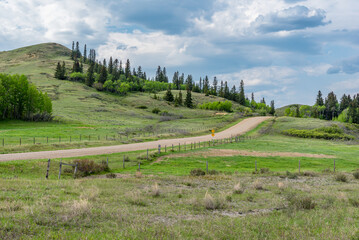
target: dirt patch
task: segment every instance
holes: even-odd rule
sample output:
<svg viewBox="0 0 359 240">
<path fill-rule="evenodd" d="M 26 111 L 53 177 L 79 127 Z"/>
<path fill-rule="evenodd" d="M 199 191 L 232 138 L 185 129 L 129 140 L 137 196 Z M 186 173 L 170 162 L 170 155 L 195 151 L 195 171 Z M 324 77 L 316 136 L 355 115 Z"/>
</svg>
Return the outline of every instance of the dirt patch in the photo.
<svg viewBox="0 0 359 240">
<path fill-rule="evenodd" d="M 215 113 L 215 115 L 227 115 L 227 113 Z"/>
<path fill-rule="evenodd" d="M 195 156 L 200 156 L 206 158 L 206 157 L 233 156 L 244 156 L 267 157 L 297 157 L 320 158 L 334 158 L 336 157 L 331 155 L 317 154 L 300 153 L 294 152 L 260 152 L 243 150 L 223 149 L 211 149 L 211 150 L 192 153 L 175 154 L 164 156 L 159 158 L 154 162 L 151 164 L 160 162 L 166 159 L 173 158 L 177 158 Z"/>
</svg>

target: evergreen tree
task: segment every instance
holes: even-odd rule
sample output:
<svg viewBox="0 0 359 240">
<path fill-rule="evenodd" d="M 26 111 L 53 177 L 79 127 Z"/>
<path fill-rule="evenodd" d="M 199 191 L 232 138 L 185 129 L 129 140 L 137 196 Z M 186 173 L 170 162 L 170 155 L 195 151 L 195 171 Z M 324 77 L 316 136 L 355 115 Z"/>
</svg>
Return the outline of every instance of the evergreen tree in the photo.
<svg viewBox="0 0 359 240">
<path fill-rule="evenodd" d="M 66 79 L 66 71 L 65 62 L 63 61 L 61 68 L 62 70 L 60 78 L 62 80 Z"/>
<path fill-rule="evenodd" d="M 160 82 L 162 81 L 162 70 L 160 66 L 158 66 L 156 73 L 155 81 Z"/>
<path fill-rule="evenodd" d="M 172 83 L 175 85 L 177 90 L 181 89 L 180 88 L 179 77 L 179 73 L 177 70 L 176 73 L 175 71 L 172 79 Z"/>
<path fill-rule="evenodd" d="M 162 73 L 162 81 L 168 83 L 168 79 L 166 71 L 166 69 L 164 66 Z"/>
<path fill-rule="evenodd" d="M 190 91 L 192 91 L 193 87 L 193 80 L 192 75 L 188 75 L 186 80 L 186 84 Z"/>
<path fill-rule="evenodd" d="M 105 65 L 102 65 L 101 70 L 99 76 L 98 82 L 103 84 L 104 83 L 106 82 L 107 78 L 107 69 Z"/>
<path fill-rule="evenodd" d="M 75 53 L 74 48 L 74 44 L 75 44 L 73 40 L 72 45 L 71 58 L 73 61 L 74 59 Z"/>
<path fill-rule="evenodd" d="M 200 80 L 199 87 L 201 93 L 202 93 L 203 87 L 202 83 L 202 79 L 200 76 Z"/>
<path fill-rule="evenodd" d="M 135 68 L 133 68 L 132 75 L 134 76 L 138 76 Z"/>
<path fill-rule="evenodd" d="M 254 97 L 254 93 L 252 91 L 251 97 L 251 101 L 255 101 Z"/>
<path fill-rule="evenodd" d="M 190 89 L 188 88 L 187 87 L 187 92 L 185 100 L 185 103 L 184 103 L 186 107 L 191 108 L 193 108 L 193 102 Z"/>
<path fill-rule="evenodd" d="M 230 93 L 230 98 L 231 100 L 236 101 L 237 96 L 236 92 L 236 88 L 234 84 L 233 86 Z"/>
<path fill-rule="evenodd" d="M 75 59 L 80 58 L 81 58 L 81 53 L 79 47 L 79 42 L 76 42 L 75 57 Z"/>
<path fill-rule="evenodd" d="M 92 86 L 95 80 L 94 77 L 94 63 L 91 63 L 89 69 L 88 69 L 85 81 L 85 84 L 88 86 Z"/>
<path fill-rule="evenodd" d="M 108 72 L 109 74 L 113 74 L 113 68 L 114 70 L 113 64 L 113 60 L 111 55 L 108 66 Z"/>
<path fill-rule="evenodd" d="M 264 96 L 260 102 L 261 103 L 266 104 L 266 103 Z"/>
<path fill-rule="evenodd" d="M 168 88 L 166 93 L 164 99 L 165 100 L 169 102 L 173 102 L 174 100 L 173 94 L 172 94 L 170 85 L 168 85 Z"/>
<path fill-rule="evenodd" d="M 324 104 L 324 102 L 321 91 L 319 89 L 316 101 L 316 105 L 319 106 L 323 106 Z"/>
<path fill-rule="evenodd" d="M 183 72 L 179 78 L 179 85 L 183 85 L 184 83 L 184 74 Z"/>
<path fill-rule="evenodd" d="M 270 109 L 269 113 L 272 115 L 276 114 L 275 113 L 275 109 L 274 100 L 272 100 L 270 104 Z"/>
<path fill-rule="evenodd" d="M 119 70 L 118 68 L 119 60 L 117 59 L 115 59 L 113 63 L 113 74 L 112 72 L 113 76 L 113 80 L 116 81 L 120 78 Z"/>
<path fill-rule="evenodd" d="M 218 78 L 214 77 L 213 84 L 213 89 L 212 94 L 215 96 L 217 96 L 217 91 L 218 85 L 217 87 L 218 83 L 217 79 Z"/>
<path fill-rule="evenodd" d="M 54 77 L 58 79 L 61 79 L 62 73 L 62 68 L 60 62 L 58 62 L 55 72 L 55 73 Z"/>
<path fill-rule="evenodd" d="M 130 63 L 129 59 L 127 59 L 125 67 L 125 75 L 126 79 L 129 79 L 131 75 L 131 70 Z"/>
<path fill-rule="evenodd" d="M 181 90 L 180 90 L 178 98 L 178 104 L 181 105 L 183 104 L 183 98 Z"/>
<path fill-rule="evenodd" d="M 347 108 L 349 107 L 351 100 L 350 95 L 346 96 L 348 95 L 344 94 L 343 95 L 340 102 L 340 110 L 339 108 L 340 112 L 341 112 Z"/>
<path fill-rule="evenodd" d="M 120 60 L 119 71 L 120 75 L 123 74 L 124 74 L 124 72 L 122 64 L 122 60 Z"/>
<path fill-rule="evenodd" d="M 209 87 L 210 89 L 209 82 L 208 76 L 205 76 L 203 86 L 203 91 L 208 97 L 209 91 Z"/>
<path fill-rule="evenodd" d="M 143 79 L 143 75 L 142 68 L 141 66 L 138 66 L 137 73 L 138 77 Z"/>
<path fill-rule="evenodd" d="M 221 81 L 221 83 L 219 93 L 218 95 L 221 97 L 224 97 L 224 90 L 223 81 Z"/>
<path fill-rule="evenodd" d="M 245 105 L 245 100 L 244 85 L 244 81 L 242 80 L 241 79 L 240 86 L 238 100 L 239 104 L 243 105 L 244 107 Z"/>
<path fill-rule="evenodd" d="M 225 81 L 224 90 L 224 98 L 229 99 L 230 99 L 230 95 L 229 88 L 227 84 L 227 81 Z"/>
<path fill-rule="evenodd" d="M 330 92 L 327 97 L 325 101 L 325 108 L 326 106 L 325 112 L 326 118 L 327 120 L 331 120 L 335 117 L 337 117 L 338 113 L 338 102 L 335 94 L 333 93 L 335 92 Z"/>
<path fill-rule="evenodd" d="M 72 72 L 81 72 L 81 69 L 80 64 L 78 60 L 75 60 L 73 64 Z"/>
<path fill-rule="evenodd" d="M 87 47 L 85 43 L 84 47 L 84 51 L 83 58 L 85 63 L 87 63 Z"/>
</svg>

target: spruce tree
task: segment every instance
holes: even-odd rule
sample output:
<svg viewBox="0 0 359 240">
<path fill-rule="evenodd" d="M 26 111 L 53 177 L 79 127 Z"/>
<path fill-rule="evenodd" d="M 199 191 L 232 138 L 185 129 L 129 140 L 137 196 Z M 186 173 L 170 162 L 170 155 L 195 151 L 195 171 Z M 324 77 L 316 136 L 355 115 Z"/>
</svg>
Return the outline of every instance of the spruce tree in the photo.
<svg viewBox="0 0 359 240">
<path fill-rule="evenodd" d="M 207 97 L 209 93 L 209 81 L 208 76 L 205 76 L 203 86 L 203 92 L 204 92 Z"/>
<path fill-rule="evenodd" d="M 270 104 L 270 109 L 269 113 L 272 115 L 276 114 L 275 113 L 275 109 L 274 100 L 272 100 Z"/>
<path fill-rule="evenodd" d="M 87 47 L 85 43 L 84 47 L 84 51 L 83 58 L 85 63 L 87 63 Z"/>
<path fill-rule="evenodd" d="M 62 68 L 60 62 L 58 62 L 55 72 L 55 78 L 60 79 L 61 79 L 62 73 Z"/>
<path fill-rule="evenodd" d="M 181 105 L 183 104 L 183 98 L 181 90 L 180 90 L 178 98 L 178 104 Z"/>
<path fill-rule="evenodd" d="M 323 106 L 324 104 L 324 102 L 321 91 L 319 89 L 316 101 L 316 105 L 319 106 Z"/>
<path fill-rule="evenodd" d="M 218 85 L 217 87 L 218 83 L 217 79 L 218 78 L 214 77 L 213 84 L 213 89 L 212 94 L 215 96 L 217 96 L 217 91 Z"/>
<path fill-rule="evenodd" d="M 230 95 L 229 88 L 227 82 L 228 81 L 225 81 L 224 92 L 224 98 L 229 99 L 230 99 Z"/>
<path fill-rule="evenodd" d="M 244 81 L 242 80 L 241 79 L 240 86 L 238 101 L 239 103 L 240 104 L 244 106 L 245 104 L 245 100 L 244 85 Z"/>
<path fill-rule="evenodd" d="M 224 97 L 224 90 L 223 81 L 221 81 L 221 83 L 219 93 L 218 95 L 221 97 Z"/>
<path fill-rule="evenodd" d="M 131 68 L 129 59 L 127 59 L 125 67 L 125 75 L 126 79 L 129 79 L 131 75 Z"/>
<path fill-rule="evenodd" d="M 74 60 L 75 53 L 74 48 L 74 40 L 72 43 L 71 59 Z"/>
<path fill-rule="evenodd" d="M 184 105 L 189 108 L 193 108 L 193 102 L 190 89 L 188 88 L 187 87 L 187 92 Z"/>
<path fill-rule="evenodd" d="M 169 102 L 173 102 L 174 100 L 173 94 L 172 94 L 170 85 L 169 83 L 167 91 L 165 95 L 164 100 L 168 101 Z"/>
<path fill-rule="evenodd" d="M 92 86 L 95 80 L 94 77 L 94 63 L 91 63 L 89 69 L 88 69 L 85 81 L 85 84 L 88 86 Z"/>
<path fill-rule="evenodd" d="M 62 80 L 66 79 L 66 71 L 65 62 L 63 61 L 61 68 L 62 69 L 60 79 Z"/>
<path fill-rule="evenodd" d="M 111 55 L 109 62 L 108 68 L 108 72 L 109 74 L 113 74 L 113 60 Z"/>
<path fill-rule="evenodd" d="M 99 77 L 98 82 L 102 83 L 102 84 L 106 82 L 107 78 L 107 68 L 103 65 L 101 68 L 100 74 Z"/>
</svg>

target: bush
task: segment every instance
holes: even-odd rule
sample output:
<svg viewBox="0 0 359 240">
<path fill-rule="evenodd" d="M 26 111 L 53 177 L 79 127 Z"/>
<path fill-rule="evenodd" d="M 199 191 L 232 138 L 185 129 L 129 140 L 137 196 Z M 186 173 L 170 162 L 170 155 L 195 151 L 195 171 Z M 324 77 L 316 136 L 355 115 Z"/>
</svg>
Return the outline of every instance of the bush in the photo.
<svg viewBox="0 0 359 240">
<path fill-rule="evenodd" d="M 330 140 L 338 139 L 347 140 L 351 140 L 356 139 L 352 136 L 347 134 L 344 134 L 342 130 L 338 127 L 335 127 L 331 126 L 333 127 L 328 127 L 309 130 L 288 129 L 281 132 L 285 135 L 304 138 L 305 138 L 325 139 Z"/>
<path fill-rule="evenodd" d="M 290 179 L 297 179 L 298 177 L 298 175 L 294 173 L 292 173 L 288 171 L 287 170 L 286 174 L 289 180 Z"/>
<path fill-rule="evenodd" d="M 297 209 L 304 209 L 308 210 L 313 209 L 315 208 L 316 204 L 312 197 L 310 196 L 299 196 L 293 193 L 292 193 L 287 196 L 287 200 L 289 201 L 289 205 L 294 208 Z"/>
<path fill-rule="evenodd" d="M 94 88 L 99 91 L 103 91 L 103 83 L 97 82 L 96 81 L 93 85 Z"/>
<path fill-rule="evenodd" d="M 147 109 L 149 107 L 145 106 L 141 105 L 141 106 L 136 107 L 139 109 Z"/>
<path fill-rule="evenodd" d="M 162 111 L 161 110 L 157 108 L 153 108 L 155 109 L 152 109 L 152 113 L 157 114 L 158 114 Z"/>
<path fill-rule="evenodd" d="M 340 173 L 336 175 L 335 178 L 336 181 L 344 182 L 348 182 L 348 179 L 346 175 L 342 173 Z"/>
<path fill-rule="evenodd" d="M 201 169 L 193 169 L 192 171 L 191 169 L 190 175 L 193 176 L 204 176 L 206 174 L 205 171 L 204 171 Z"/>
<path fill-rule="evenodd" d="M 70 76 L 69 80 L 72 81 L 74 81 L 84 83 L 85 81 L 86 75 L 82 73 L 78 72 L 73 72 L 75 73 L 71 73 Z"/>
<path fill-rule="evenodd" d="M 224 101 L 226 102 L 207 102 L 200 105 L 199 106 L 200 109 L 214 110 L 223 111 L 232 112 L 232 102 L 228 101 Z"/>
<path fill-rule="evenodd" d="M 108 178 L 112 178 L 112 179 L 117 177 L 116 174 L 112 173 L 110 173 L 106 174 L 107 179 Z"/>
<path fill-rule="evenodd" d="M 78 164 L 78 172 L 80 175 L 87 176 L 91 174 L 94 174 L 109 170 L 108 166 L 106 162 L 106 161 L 101 162 L 101 164 L 98 164 L 91 160 L 85 159 L 77 159 L 79 160 L 74 160 L 73 164 Z"/>
<path fill-rule="evenodd" d="M 353 175 L 355 179 L 359 179 L 359 171 L 357 171 L 353 173 Z"/>
</svg>

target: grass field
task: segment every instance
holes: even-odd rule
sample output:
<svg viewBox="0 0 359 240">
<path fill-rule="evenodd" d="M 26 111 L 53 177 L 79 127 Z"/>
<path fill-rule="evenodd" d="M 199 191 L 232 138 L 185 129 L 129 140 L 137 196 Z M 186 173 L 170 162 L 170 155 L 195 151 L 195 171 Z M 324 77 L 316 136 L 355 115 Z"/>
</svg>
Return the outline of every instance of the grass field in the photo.
<svg viewBox="0 0 359 240">
<path fill-rule="evenodd" d="M 49 179 L 45 180 L 47 160 L 37 160 L 0 162 L 0 239 L 349 239 L 354 240 L 359 239 L 359 165 L 358 130 L 355 125 L 336 124 L 357 139 L 350 141 L 334 141 L 291 137 L 281 134 L 284 129 L 312 129 L 329 126 L 334 123 L 315 119 L 283 118 L 264 122 L 241 138 L 240 142 L 207 145 L 191 150 L 191 145 L 177 147 L 166 146 L 166 153 L 157 154 L 157 149 L 150 150 L 148 161 L 146 151 L 142 151 L 75 158 L 51 159 Z M 60 121 L 49 123 L 29 123 L 17 121 L 0 122 L 0 134 L 14 140 L 12 146 L 0 148 L 2 152 L 42 150 L 56 148 L 68 148 L 127 143 L 124 132 L 131 133 L 132 138 L 143 141 L 193 132 L 198 135 L 207 128 L 223 129 L 240 120 L 233 114 L 217 116 L 211 111 L 193 110 L 169 106 L 166 102 L 152 99 L 149 95 L 140 93 L 122 97 L 95 91 L 77 83 L 54 80 L 45 59 L 50 59 L 54 63 L 68 57 L 58 56 L 67 52 L 60 46 L 48 44 L 41 47 L 37 46 L 0 54 L 0 70 L 15 73 L 30 71 L 31 80 L 42 89 L 48 89 L 54 100 L 55 114 Z M 87 159 L 99 164 L 108 159 L 110 170 L 85 177 L 73 178 L 73 167 L 63 165 L 61 179 L 58 180 L 60 162 L 71 163 L 76 160 Z M 160 116 L 150 113 L 154 106 L 185 117 L 171 121 L 160 121 Z M 190 175 L 191 170 L 199 168 L 206 172 L 207 161 L 210 174 L 199 176 Z M 140 136 L 132 133 L 145 132 L 157 131 L 160 136 Z M 122 140 L 103 140 L 106 135 L 122 135 Z M 171 133 L 159 131 L 174 128 L 187 130 Z M 27 137 L 23 146 L 16 146 L 19 137 Z M 48 145 L 42 142 L 48 135 L 52 141 Z M 256 155 L 240 155 L 234 151 L 242 151 Z M 196 101 L 208 101 L 202 94 Z M 135 108 L 144 104 L 148 109 Z M 70 134 L 75 142 L 68 143 Z M 55 143 L 61 136 L 63 143 Z M 285 153 L 294 154 L 289 156 L 278 156 Z M 32 144 L 33 138 L 41 143 Z M 326 155 L 322 158 L 313 157 L 318 155 Z M 94 140 L 86 139 L 89 134 Z M 84 139 L 77 139 L 81 133 Z M 299 174 L 299 160 L 302 166 Z M 334 174 L 334 160 L 337 168 Z M 137 170 L 141 162 L 141 172 Z M 256 163 L 258 172 L 254 172 Z"/>
</svg>

